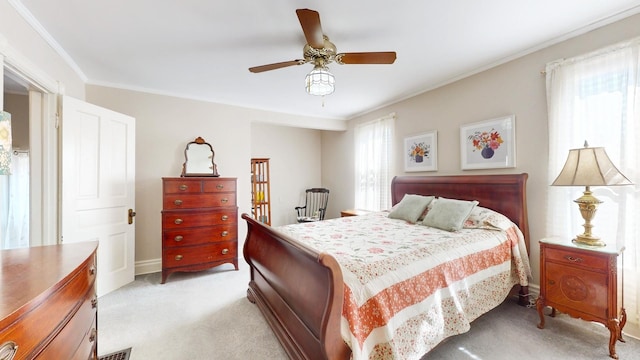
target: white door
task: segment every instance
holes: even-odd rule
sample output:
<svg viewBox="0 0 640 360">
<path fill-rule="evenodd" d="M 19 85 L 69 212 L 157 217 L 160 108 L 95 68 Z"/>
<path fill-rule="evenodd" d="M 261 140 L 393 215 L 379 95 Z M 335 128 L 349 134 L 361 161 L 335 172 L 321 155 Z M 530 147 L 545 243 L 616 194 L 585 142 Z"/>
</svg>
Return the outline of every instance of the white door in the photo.
<svg viewBox="0 0 640 360">
<path fill-rule="evenodd" d="M 102 296 L 134 280 L 135 222 L 129 220 L 129 212 L 134 211 L 135 197 L 134 189 L 135 171 L 135 119 L 119 113 L 66 96 L 62 99 L 62 118 L 61 122 L 62 134 L 61 148 L 62 156 L 62 239 L 63 243 L 86 241 L 98 241 L 97 264 L 97 295 Z"/>
</svg>

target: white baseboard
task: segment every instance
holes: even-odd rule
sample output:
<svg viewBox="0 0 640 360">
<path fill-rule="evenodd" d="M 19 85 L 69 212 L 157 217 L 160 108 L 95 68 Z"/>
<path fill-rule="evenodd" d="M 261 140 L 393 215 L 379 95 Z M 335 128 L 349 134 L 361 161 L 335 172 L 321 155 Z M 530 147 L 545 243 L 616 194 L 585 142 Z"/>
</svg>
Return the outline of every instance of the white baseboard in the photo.
<svg viewBox="0 0 640 360">
<path fill-rule="evenodd" d="M 152 273 L 161 272 L 162 268 L 162 260 L 159 258 L 157 259 L 138 261 L 135 264 L 135 275 L 140 275 Z"/>
</svg>

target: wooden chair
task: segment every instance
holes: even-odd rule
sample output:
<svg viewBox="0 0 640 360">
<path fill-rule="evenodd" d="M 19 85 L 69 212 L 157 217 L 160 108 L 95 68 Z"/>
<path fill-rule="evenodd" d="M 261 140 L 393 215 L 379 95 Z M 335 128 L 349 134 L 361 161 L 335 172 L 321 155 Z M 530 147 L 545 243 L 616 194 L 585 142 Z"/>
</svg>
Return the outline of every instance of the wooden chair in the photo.
<svg viewBox="0 0 640 360">
<path fill-rule="evenodd" d="M 297 212 L 297 219 L 299 223 L 304 222 L 320 221 L 324 219 L 329 197 L 329 189 L 323 188 L 311 188 L 305 190 L 306 195 L 305 206 L 294 207 Z"/>
</svg>

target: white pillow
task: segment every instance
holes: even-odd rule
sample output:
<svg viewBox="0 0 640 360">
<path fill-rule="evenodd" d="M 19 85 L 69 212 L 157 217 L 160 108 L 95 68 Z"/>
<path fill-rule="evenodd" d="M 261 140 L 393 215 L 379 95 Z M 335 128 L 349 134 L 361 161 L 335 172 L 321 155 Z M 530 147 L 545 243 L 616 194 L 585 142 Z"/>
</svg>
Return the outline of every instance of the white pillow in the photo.
<svg viewBox="0 0 640 360">
<path fill-rule="evenodd" d="M 473 209 L 471 213 L 464 223 L 463 228 L 468 229 L 483 229 L 506 230 L 515 225 L 511 220 L 504 215 L 490 209 L 478 206 Z"/>
<path fill-rule="evenodd" d="M 468 201 L 443 198 L 440 197 L 432 202 L 429 210 L 422 223 L 424 225 L 433 227 L 448 231 L 457 231 L 461 229 L 465 221 L 469 216 L 474 208 L 478 205 L 478 201 Z"/>
</svg>

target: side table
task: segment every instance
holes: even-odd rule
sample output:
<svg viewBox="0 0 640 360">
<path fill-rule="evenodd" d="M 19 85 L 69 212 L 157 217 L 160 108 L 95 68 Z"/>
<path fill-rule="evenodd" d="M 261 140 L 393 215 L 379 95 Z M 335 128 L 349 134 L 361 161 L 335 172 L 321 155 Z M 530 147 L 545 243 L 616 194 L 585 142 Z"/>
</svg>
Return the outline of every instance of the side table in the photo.
<svg viewBox="0 0 640 360">
<path fill-rule="evenodd" d="M 342 210 L 341 213 L 341 217 L 356 216 L 362 215 L 372 212 L 367 210 L 353 209 L 349 209 L 347 210 Z"/>
<path fill-rule="evenodd" d="M 576 244 L 569 240 L 556 238 L 549 238 L 540 240 L 540 295 L 536 302 L 536 306 L 540 319 L 538 328 L 543 329 L 545 324 L 543 311 L 546 305 L 552 308 L 551 317 L 555 316 L 556 310 L 567 314 L 573 317 L 604 324 L 610 330 L 609 349 L 609 357 L 618 359 L 615 348 L 617 341 L 625 342 L 622 336 L 622 330 L 625 325 L 627 317 L 622 298 L 618 299 L 618 287 L 622 287 L 622 280 L 623 274 L 618 275 L 618 263 L 623 261 L 623 247 L 610 246 L 602 247 L 590 247 Z"/>
</svg>

